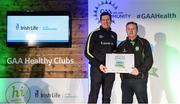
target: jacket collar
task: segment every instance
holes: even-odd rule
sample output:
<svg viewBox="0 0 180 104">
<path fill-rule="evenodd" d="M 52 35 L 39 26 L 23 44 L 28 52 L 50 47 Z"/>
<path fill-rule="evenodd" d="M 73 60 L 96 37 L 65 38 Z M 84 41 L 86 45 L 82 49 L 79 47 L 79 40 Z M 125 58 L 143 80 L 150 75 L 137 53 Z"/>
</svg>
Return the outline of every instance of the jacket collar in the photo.
<svg viewBox="0 0 180 104">
<path fill-rule="evenodd" d="M 130 40 L 127 36 L 126 39 L 128 42 L 133 42 L 131 41 L 136 42 L 137 42 L 138 38 L 140 38 L 137 34 L 137 36 L 134 40 Z"/>
<path fill-rule="evenodd" d="M 134 41 L 135 41 L 139 38 L 138 34 L 137 37 L 133 40 L 131 40 Z M 127 36 L 126 39 L 127 40 L 131 41 L 129 38 Z"/>
<path fill-rule="evenodd" d="M 108 29 L 106 29 L 101 26 L 100 25 L 100 30 L 107 31 L 111 31 L 111 27 Z"/>
</svg>

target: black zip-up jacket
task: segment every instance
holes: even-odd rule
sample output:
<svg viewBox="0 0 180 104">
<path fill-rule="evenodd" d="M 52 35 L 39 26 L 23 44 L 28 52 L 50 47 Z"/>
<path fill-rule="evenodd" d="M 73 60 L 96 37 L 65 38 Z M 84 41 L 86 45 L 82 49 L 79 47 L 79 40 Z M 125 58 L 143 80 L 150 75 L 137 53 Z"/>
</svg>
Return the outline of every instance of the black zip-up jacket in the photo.
<svg viewBox="0 0 180 104">
<path fill-rule="evenodd" d="M 111 27 L 109 30 L 105 29 L 100 26 L 101 27 L 97 29 L 89 34 L 87 42 L 86 41 L 85 56 L 88 58 L 90 65 L 99 68 L 100 64 L 106 65 L 105 64 L 105 59 L 106 53 L 113 53 L 116 48 L 117 36 L 117 34 L 115 32 L 111 31 Z"/>
<path fill-rule="evenodd" d="M 142 38 L 141 38 L 138 36 L 132 41 L 127 38 L 119 44 L 117 49 L 117 53 L 133 53 L 135 57 L 135 66 L 138 70 L 140 75 L 136 76 L 129 74 L 121 74 L 121 78 L 124 79 L 130 78 L 134 78 L 137 79 L 135 78 L 147 79 L 148 77 L 148 72 L 152 66 L 153 62 L 152 51 L 151 52 L 151 47 L 149 43 L 146 39 Z"/>
</svg>

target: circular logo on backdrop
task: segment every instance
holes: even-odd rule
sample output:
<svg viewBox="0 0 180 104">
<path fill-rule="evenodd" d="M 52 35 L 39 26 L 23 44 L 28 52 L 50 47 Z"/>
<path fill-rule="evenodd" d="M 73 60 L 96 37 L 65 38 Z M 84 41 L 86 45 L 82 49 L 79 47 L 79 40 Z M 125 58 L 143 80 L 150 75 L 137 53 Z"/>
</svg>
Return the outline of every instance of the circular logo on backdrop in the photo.
<svg viewBox="0 0 180 104">
<path fill-rule="evenodd" d="M 29 100 L 31 95 L 29 87 L 24 83 L 22 82 L 15 82 L 11 84 L 7 87 L 5 95 L 6 99 L 8 103 L 27 103 Z"/>
<path fill-rule="evenodd" d="M 95 5 L 95 10 L 92 12 L 94 12 L 95 20 L 99 21 L 97 22 L 100 23 L 100 14 L 104 12 L 107 12 L 111 14 L 112 16 L 115 12 L 116 13 L 118 6 L 116 6 L 116 4 L 111 1 L 106 1 L 108 0 L 104 1 L 101 1 L 96 7 Z M 112 17 L 112 23 L 115 23 L 114 19 Z"/>
</svg>

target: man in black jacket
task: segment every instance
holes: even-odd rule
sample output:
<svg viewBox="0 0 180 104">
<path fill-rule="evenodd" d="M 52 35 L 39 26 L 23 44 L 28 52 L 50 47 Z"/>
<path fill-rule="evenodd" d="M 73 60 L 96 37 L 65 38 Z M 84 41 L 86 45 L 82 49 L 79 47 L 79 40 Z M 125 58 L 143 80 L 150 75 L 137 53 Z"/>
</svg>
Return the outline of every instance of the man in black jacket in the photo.
<svg viewBox="0 0 180 104">
<path fill-rule="evenodd" d="M 102 103 L 110 103 L 111 92 L 112 90 L 113 84 L 115 79 L 115 75 L 112 73 L 106 73 L 105 60 L 106 53 L 112 53 L 116 48 L 117 36 L 115 32 L 111 31 L 110 24 L 111 26 L 111 16 L 109 13 L 105 12 L 103 12 L 100 16 L 100 20 L 101 24 L 100 28 L 90 33 L 87 41 L 85 51 L 85 55 L 89 60 L 89 62 L 91 66 L 90 70 L 91 82 L 91 87 L 89 96 L 88 103 L 97 103 L 98 96 L 101 85 L 102 85 Z"/>
<path fill-rule="evenodd" d="M 148 103 L 147 88 L 148 72 L 152 66 L 153 62 L 152 52 L 151 49 L 150 44 L 146 39 L 142 38 L 141 38 L 137 35 L 138 29 L 137 23 L 133 22 L 128 22 L 126 25 L 127 38 L 118 45 L 117 52 L 120 53 L 133 53 L 135 57 L 134 62 L 135 60 L 135 67 L 133 67 L 131 73 L 127 74 L 123 73 L 120 74 L 122 81 L 121 85 L 122 93 L 122 103 L 132 103 L 133 101 L 133 96 L 135 92 L 138 102 L 139 103 Z"/>
</svg>

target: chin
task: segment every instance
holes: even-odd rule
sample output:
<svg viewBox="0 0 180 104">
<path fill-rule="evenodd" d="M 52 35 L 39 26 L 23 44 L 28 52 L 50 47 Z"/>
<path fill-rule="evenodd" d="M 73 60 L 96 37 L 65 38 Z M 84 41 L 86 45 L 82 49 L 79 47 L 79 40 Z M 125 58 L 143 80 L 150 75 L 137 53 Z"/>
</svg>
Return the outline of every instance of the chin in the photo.
<svg viewBox="0 0 180 104">
<path fill-rule="evenodd" d="M 104 26 L 105 29 L 108 29 L 110 27 L 108 26 Z"/>
</svg>

